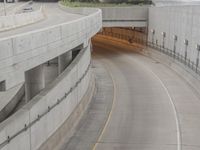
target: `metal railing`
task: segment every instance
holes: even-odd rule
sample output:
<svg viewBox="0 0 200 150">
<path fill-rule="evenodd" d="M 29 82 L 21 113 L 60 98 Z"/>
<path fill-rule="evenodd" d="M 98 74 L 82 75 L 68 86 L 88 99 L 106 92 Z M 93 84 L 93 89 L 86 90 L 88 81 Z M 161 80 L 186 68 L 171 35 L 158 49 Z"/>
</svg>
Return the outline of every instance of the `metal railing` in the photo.
<svg viewBox="0 0 200 150">
<path fill-rule="evenodd" d="M 144 45 L 146 44 L 146 38 L 144 34 L 138 32 L 137 34 L 136 32 L 137 36 L 133 35 L 132 36 L 124 34 L 116 33 L 115 33 L 111 31 L 104 31 L 102 32 L 97 33 L 103 35 L 104 35 L 116 38 L 127 41 L 130 43 L 136 43 Z"/>
<path fill-rule="evenodd" d="M 174 50 L 169 49 L 162 45 L 148 41 L 147 40 L 147 35 L 143 33 L 137 32 L 135 31 L 133 35 L 132 36 L 124 34 L 119 33 L 115 33 L 111 31 L 107 30 L 102 30 L 104 31 L 97 33 L 99 34 L 108 36 L 124 40 L 128 41 L 130 43 L 136 43 L 148 46 L 171 57 L 179 62 L 183 64 L 197 74 L 200 75 L 199 58 L 198 56 L 196 59 L 196 61 L 193 61 L 188 58 L 186 53 L 183 55 L 180 53 L 176 51 L 176 47 L 174 47 Z M 198 55 L 200 55 L 200 50 L 199 51 Z M 199 45 L 199 50 L 200 48 L 200 46 Z"/>
<path fill-rule="evenodd" d="M 189 59 L 188 59 L 186 54 L 184 55 L 181 54 L 173 50 L 166 48 L 161 45 L 156 44 L 148 41 L 147 43 L 147 47 L 148 46 L 154 49 L 167 55 L 171 57 L 175 60 L 176 60 L 181 63 L 183 64 L 194 72 L 198 74 L 199 75 L 200 75 L 199 60 L 197 57 L 196 62 L 192 61 Z"/>
<path fill-rule="evenodd" d="M 13 135 L 9 136 L 7 136 L 7 138 L 4 142 L 0 143 L 0 148 L 2 148 L 6 145 L 12 140 L 19 135 L 26 131 L 27 131 L 27 129 L 32 127 L 35 124 L 42 118 L 50 112 L 57 106 L 63 102 L 70 94 L 71 93 L 72 93 L 81 82 L 87 74 L 90 68 L 91 62 L 90 62 L 88 66 L 87 67 L 87 68 L 84 73 L 70 89 L 64 94 L 61 98 L 57 99 L 56 103 L 51 106 L 48 106 L 45 112 L 41 114 L 38 114 L 37 118 L 28 124 L 24 124 L 24 127 Z"/>
</svg>

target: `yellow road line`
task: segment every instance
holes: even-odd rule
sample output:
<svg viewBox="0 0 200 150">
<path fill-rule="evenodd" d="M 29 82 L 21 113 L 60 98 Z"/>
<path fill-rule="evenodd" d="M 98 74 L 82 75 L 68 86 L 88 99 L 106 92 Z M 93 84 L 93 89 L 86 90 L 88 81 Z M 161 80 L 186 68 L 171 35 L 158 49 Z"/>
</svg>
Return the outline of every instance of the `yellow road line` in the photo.
<svg viewBox="0 0 200 150">
<path fill-rule="evenodd" d="M 95 143 L 93 148 L 92 149 L 92 150 L 96 150 L 96 149 L 104 134 L 108 125 L 108 124 L 110 121 L 113 111 L 116 101 L 116 88 L 117 90 L 113 75 L 112 74 L 109 70 L 107 66 L 106 68 L 106 65 L 104 65 L 106 69 L 110 76 L 113 83 L 113 90 L 114 88 L 113 94 L 113 98 L 111 112 L 110 110 L 109 115 L 102 131 L 101 132 L 101 133 L 98 139 L 97 138 L 97 142 Z"/>
</svg>

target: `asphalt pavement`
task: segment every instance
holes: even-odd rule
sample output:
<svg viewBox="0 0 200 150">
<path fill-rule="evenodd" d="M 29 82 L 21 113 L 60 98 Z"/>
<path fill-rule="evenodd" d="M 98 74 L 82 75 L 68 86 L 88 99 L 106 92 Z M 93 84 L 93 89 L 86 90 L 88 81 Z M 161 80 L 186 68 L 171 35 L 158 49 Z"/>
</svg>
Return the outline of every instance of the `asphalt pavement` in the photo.
<svg viewBox="0 0 200 150">
<path fill-rule="evenodd" d="M 180 75 L 161 63 L 138 53 L 132 48 L 104 39 L 96 39 L 93 48 L 94 46 L 93 60 L 108 72 L 112 80 L 114 90 L 109 92 L 106 96 L 112 95 L 108 101 L 112 98 L 112 106 L 107 114 L 106 121 L 99 115 L 104 113 L 104 109 L 98 109 L 93 114 L 92 118 L 88 114 L 89 120 L 85 118 L 86 122 L 80 122 L 74 135 L 70 140 L 63 145 L 62 150 L 77 150 L 81 148 L 81 150 L 148 150 L 200 150 L 200 145 L 199 141 L 200 137 L 200 94 L 192 88 Z M 96 102 L 99 105 L 105 97 L 105 95 L 101 95 Z M 102 120 L 97 124 L 102 126 L 97 129 L 93 124 L 98 120 Z M 107 85 L 105 81 L 101 83 L 102 88 Z M 86 140 L 90 137 L 91 140 Z"/>
<path fill-rule="evenodd" d="M 44 7 L 44 10 L 46 18 L 42 21 L 29 25 L 18 28 L 11 30 L 3 32 L 1 32 L 0 36 L 0 40 L 1 38 L 5 38 L 11 36 L 37 30 L 46 28 L 63 23 L 65 23 L 82 17 L 83 16 L 79 14 L 75 14 L 67 13 L 67 12 L 62 10 L 58 5 L 58 3 L 49 3 L 51 2 L 45 3 L 33 2 L 33 7 L 42 6 Z"/>
</svg>

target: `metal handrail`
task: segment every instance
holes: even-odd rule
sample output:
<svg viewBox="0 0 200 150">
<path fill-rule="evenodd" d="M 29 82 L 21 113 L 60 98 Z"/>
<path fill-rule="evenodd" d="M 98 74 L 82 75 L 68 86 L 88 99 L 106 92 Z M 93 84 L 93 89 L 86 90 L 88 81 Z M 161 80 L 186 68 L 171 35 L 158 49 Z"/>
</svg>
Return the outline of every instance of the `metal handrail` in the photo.
<svg viewBox="0 0 200 150">
<path fill-rule="evenodd" d="M 87 74 L 90 68 L 91 62 L 90 62 L 88 66 L 87 67 L 87 68 L 84 73 L 71 88 L 59 99 L 57 99 L 56 104 L 55 102 L 52 106 L 48 106 L 45 112 L 41 114 L 38 114 L 37 118 L 28 124 L 25 124 L 23 128 L 14 134 L 10 136 L 7 136 L 7 138 L 4 142 L 0 143 L 0 148 L 2 148 L 6 145 L 12 140 L 19 135 L 24 132 L 28 130 L 27 129 L 31 127 L 35 124 L 42 118 L 51 111 L 57 106 L 61 103 L 68 97 L 70 93 L 72 93 L 81 82 Z"/>
<path fill-rule="evenodd" d="M 192 61 L 179 53 L 175 51 L 175 52 L 172 50 L 164 47 L 164 49 L 161 45 L 152 43 L 153 42 L 148 41 L 147 43 L 147 47 L 148 46 L 154 49 L 167 55 L 173 58 L 186 66 L 197 74 L 200 75 L 200 69 L 198 65 L 198 64 L 197 60 L 196 63 L 193 61 Z"/>
</svg>

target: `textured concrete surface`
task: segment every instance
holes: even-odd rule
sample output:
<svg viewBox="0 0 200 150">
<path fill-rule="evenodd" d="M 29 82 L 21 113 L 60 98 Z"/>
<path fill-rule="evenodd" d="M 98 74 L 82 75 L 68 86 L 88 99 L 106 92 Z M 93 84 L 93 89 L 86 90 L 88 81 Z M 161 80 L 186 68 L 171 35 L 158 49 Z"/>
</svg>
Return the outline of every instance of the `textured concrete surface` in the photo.
<svg viewBox="0 0 200 150">
<path fill-rule="evenodd" d="M 26 123 L 27 129 L 15 137 L 8 143 L 0 145 L 0 149 L 9 150 L 15 149 L 18 150 L 35 150 L 39 148 L 68 118 L 80 102 L 84 95 L 87 90 L 89 84 L 90 78 L 90 72 L 87 72 L 82 80 L 79 79 L 82 78 L 90 63 L 90 46 L 87 47 L 79 53 L 79 54 L 67 68 L 63 73 L 58 76 L 58 78 L 51 83 L 28 103 L 10 117 L 0 124 L 0 143 L 4 142 L 9 136 L 10 138 L 20 131 L 22 128 L 23 130 Z M 74 87 L 79 80 L 81 82 L 66 96 L 65 96 L 68 91 L 70 91 L 70 88 Z M 58 99 L 62 98 L 64 100 L 58 104 Z M 28 127 L 32 121 L 32 125 Z M 44 115 L 45 112 L 49 112 L 48 113 Z M 43 117 L 39 117 L 38 121 L 38 115 Z M 50 111 L 49 108 L 53 108 Z"/>
<path fill-rule="evenodd" d="M 131 7 L 103 7 L 101 8 L 102 12 L 103 26 L 106 27 L 145 27 L 147 26 L 148 14 L 148 7 L 150 6 L 133 6 Z"/>
<path fill-rule="evenodd" d="M 10 30 L 21 27 L 23 26 L 32 24 L 40 21 L 44 19 L 45 19 L 45 16 L 42 5 L 39 9 L 35 10 L 31 11 L 33 12 L 26 13 L 14 14 L 3 16 L 0 17 L 0 32 L 7 31 L 5 30 Z"/>
<path fill-rule="evenodd" d="M 150 7 L 149 10 L 149 38 L 148 38 L 151 43 L 152 39 L 152 35 L 151 30 L 153 29 L 155 30 L 154 41 L 155 44 L 157 39 L 159 45 L 162 45 L 163 39 L 162 32 L 166 32 L 165 45 L 166 48 L 173 50 L 174 46 L 174 36 L 175 34 L 178 38 L 176 44 L 176 52 L 184 56 L 185 50 L 185 45 L 184 40 L 187 39 L 189 43 L 188 46 L 188 59 L 189 59 L 195 63 L 196 63 L 197 56 L 197 52 L 196 45 L 199 44 L 200 32 L 199 28 L 200 22 L 199 13 L 200 15 L 200 6 L 198 5 L 188 5 L 184 6 L 176 6 L 154 7 Z"/>
<path fill-rule="evenodd" d="M 100 150 L 114 150 L 118 149 L 129 150 L 199 150 L 200 146 L 198 140 L 200 136 L 199 128 L 200 118 L 199 120 L 200 108 L 199 93 L 194 90 L 181 76 L 163 64 L 148 57 L 138 54 L 134 49 L 118 43 L 102 39 L 93 45 L 95 53 L 95 60 L 104 64 L 114 80 L 114 102 L 112 107 L 110 116 L 107 121 L 93 149 Z M 86 142 L 82 145 L 83 149 L 88 143 L 87 138 L 82 139 L 77 137 L 76 141 L 75 141 L 70 144 L 77 145 Z M 80 136 L 90 137 L 91 134 L 94 128 L 93 126 L 86 126 L 82 124 L 82 129 L 92 131 Z M 94 114 L 93 118 L 100 118 L 98 115 Z"/>
<path fill-rule="evenodd" d="M 46 5 L 47 11 L 46 13 L 50 12 L 48 18 L 43 22 L 38 23 L 11 31 L 3 32 L 0 36 L 5 37 L 0 40 L 0 82 L 6 80 L 6 90 L 11 88 L 20 83 L 24 82 L 24 72 L 31 69 L 56 57 L 84 43 L 84 47 L 86 47 L 89 40 L 94 34 L 99 31 L 102 25 L 101 11 L 98 9 L 87 10 L 87 16 L 78 14 L 71 14 L 64 11 L 59 8 L 57 4 L 47 3 Z M 7 51 L 3 50 L 7 48 Z M 13 35 L 15 36 L 8 36 Z"/>
<path fill-rule="evenodd" d="M 25 5 L 27 4 L 24 2 L 16 2 L 14 3 L 6 3 L 5 7 L 6 9 L 6 15 L 8 15 L 15 14 L 17 10 L 18 10 L 24 6 Z M 0 2 L 0 16 L 4 16 L 5 15 L 4 8 L 4 3 L 2 2 Z"/>
<path fill-rule="evenodd" d="M 40 22 L 37 23 L 30 26 L 26 26 L 22 28 L 19 28 L 13 31 L 10 31 L 4 32 L 0 34 L 0 38 L 4 38 L 10 36 L 27 32 L 40 29 L 49 27 L 50 26 L 56 25 L 67 22 L 77 19 L 83 16 L 80 14 L 73 14 L 67 13 L 60 9 L 57 3 L 43 3 L 43 5 L 45 9 L 46 19 L 44 21 Z M 42 4 L 40 3 L 39 3 L 40 6 Z M 34 5 L 38 5 L 39 4 L 34 4 Z"/>
<path fill-rule="evenodd" d="M 113 83 L 111 78 L 109 74 L 105 69 L 100 62 L 94 60 L 92 70 L 95 76 L 96 88 L 96 92 L 87 111 L 86 112 L 75 129 L 75 133 L 71 138 L 67 138 L 62 141 L 57 149 L 60 150 L 91 150 L 94 145 L 95 141 L 97 141 L 98 137 L 100 134 L 107 119 L 111 109 L 113 100 Z"/>
<path fill-rule="evenodd" d="M 61 147 L 63 143 L 64 140 L 64 142 L 70 138 L 73 134 L 75 131 L 77 123 L 79 123 L 80 119 L 81 119 L 85 111 L 88 108 L 89 104 L 91 101 L 96 90 L 94 76 L 90 69 L 90 71 L 87 73 L 91 74 L 89 76 L 90 79 L 88 88 L 82 99 L 76 107 L 69 117 L 56 131 L 39 149 L 40 150 L 50 150 L 48 149 L 54 150 L 59 149 L 60 145 Z"/>
</svg>

